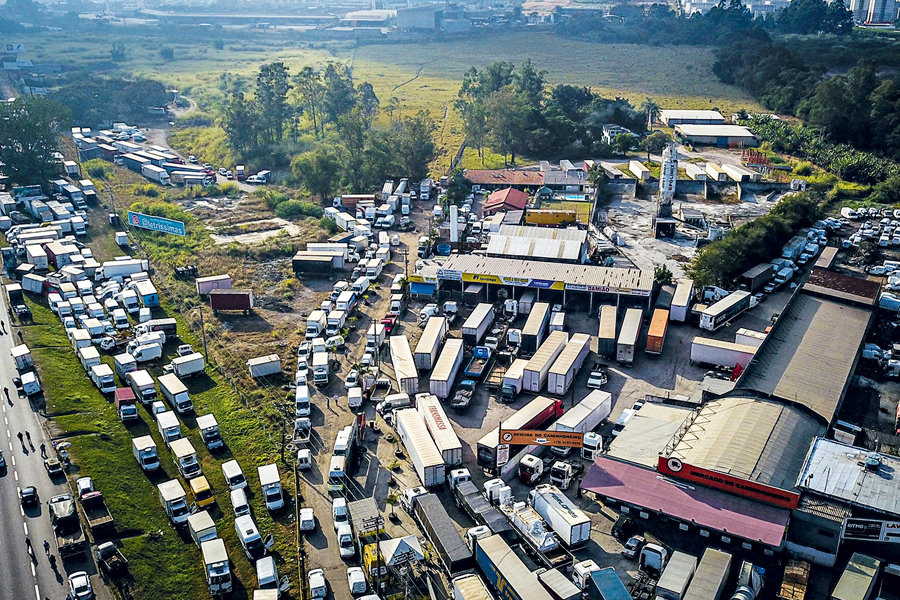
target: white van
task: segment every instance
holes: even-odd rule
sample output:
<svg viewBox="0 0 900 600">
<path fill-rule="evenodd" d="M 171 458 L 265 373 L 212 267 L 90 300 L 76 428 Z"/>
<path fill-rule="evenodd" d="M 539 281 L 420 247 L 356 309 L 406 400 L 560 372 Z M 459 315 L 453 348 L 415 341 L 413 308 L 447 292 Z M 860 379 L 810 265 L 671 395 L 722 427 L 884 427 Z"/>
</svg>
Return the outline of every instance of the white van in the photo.
<svg viewBox="0 0 900 600">
<path fill-rule="evenodd" d="M 222 470 L 227 484 L 232 491 L 240 489 L 246 488 L 248 484 L 239 464 L 236 460 L 231 460 L 222 464 Z"/>
<path fill-rule="evenodd" d="M 236 518 L 246 515 L 250 515 L 250 506 L 247 500 L 246 494 L 243 488 L 239 488 L 231 491 L 230 496 L 234 512 Z"/>
<path fill-rule="evenodd" d="M 351 291 L 361 294 L 367 291 L 369 287 L 370 283 L 369 278 L 365 276 L 361 276 L 351 285 Z"/>
<path fill-rule="evenodd" d="M 258 467 L 258 474 L 263 493 L 266 506 L 270 511 L 275 511 L 283 508 L 285 504 L 279 472 L 276 464 L 272 463 Z"/>
<path fill-rule="evenodd" d="M 267 549 L 259 532 L 252 518 L 248 515 L 243 515 L 235 519 L 235 530 L 242 547 L 250 560 L 256 560 L 263 557 L 266 553 Z"/>
<path fill-rule="evenodd" d="M 126 329 L 130 326 L 127 315 L 126 311 L 120 308 L 114 310 L 112 315 L 113 321 L 114 326 L 118 329 Z"/>
<path fill-rule="evenodd" d="M 376 409 L 379 414 L 384 415 L 401 408 L 407 408 L 411 406 L 411 401 L 409 395 L 405 393 L 399 393 L 386 396 L 385 399 L 376 405 Z"/>
<path fill-rule="evenodd" d="M 629 421 L 633 418 L 637 411 L 633 409 L 625 409 L 622 413 L 618 418 L 613 426 L 612 432 L 612 436 L 615 437 L 623 430 Z"/>
<path fill-rule="evenodd" d="M 278 573 L 276 564 L 272 556 L 266 556 L 256 561 L 256 570 L 258 581 L 257 589 L 262 590 L 279 590 Z"/>
<path fill-rule="evenodd" d="M 298 417 L 309 417 L 311 413 L 311 407 L 309 389 L 307 385 L 297 385 L 295 392 L 295 415 Z"/>
</svg>

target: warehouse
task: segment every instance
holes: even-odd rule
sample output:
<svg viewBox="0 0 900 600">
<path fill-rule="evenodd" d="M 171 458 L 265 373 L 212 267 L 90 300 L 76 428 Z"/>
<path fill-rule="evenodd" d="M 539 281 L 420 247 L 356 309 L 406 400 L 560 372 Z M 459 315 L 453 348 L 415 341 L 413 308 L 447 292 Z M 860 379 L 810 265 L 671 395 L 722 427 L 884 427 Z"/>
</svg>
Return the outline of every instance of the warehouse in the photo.
<svg viewBox="0 0 900 600">
<path fill-rule="evenodd" d="M 672 127 L 683 124 L 719 125 L 725 122 L 723 115 L 717 111 L 713 110 L 660 110 L 660 121 L 667 126 Z"/>
<path fill-rule="evenodd" d="M 675 126 L 675 134 L 677 139 L 697 145 L 710 145 L 722 147 L 756 147 L 760 142 L 746 127 L 735 125 L 720 125 L 686 124 Z"/>
<path fill-rule="evenodd" d="M 588 246 L 586 230 L 544 228 L 506 225 L 501 225 L 498 232 L 490 236 L 487 252 L 487 256 L 494 257 L 552 261 L 580 264 L 586 262 Z"/>
<path fill-rule="evenodd" d="M 626 427 L 613 439 L 608 451 L 610 457 L 652 469 L 656 468 L 660 455 L 664 453 L 671 440 L 681 428 L 686 419 L 691 415 L 691 411 L 682 407 L 651 403 L 646 403 L 629 421 Z"/>
<path fill-rule="evenodd" d="M 444 4 L 427 4 L 410 7 L 401 8 L 396 11 L 397 25 L 400 30 L 413 30 L 417 29 L 428 30 L 437 30 L 441 18 L 444 12 Z"/>
</svg>

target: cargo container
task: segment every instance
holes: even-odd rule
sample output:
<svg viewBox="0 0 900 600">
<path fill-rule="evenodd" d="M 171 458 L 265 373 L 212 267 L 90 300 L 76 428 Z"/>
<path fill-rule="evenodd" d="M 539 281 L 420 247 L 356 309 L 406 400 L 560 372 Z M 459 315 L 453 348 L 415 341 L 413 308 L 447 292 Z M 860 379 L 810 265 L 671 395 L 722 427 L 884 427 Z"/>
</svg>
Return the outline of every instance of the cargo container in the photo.
<svg viewBox="0 0 900 600">
<path fill-rule="evenodd" d="M 685 322 L 690 314 L 690 307 L 693 294 L 693 281 L 689 279 L 679 279 L 678 283 L 674 294 L 670 311 L 670 320 L 678 322 Z"/>
<path fill-rule="evenodd" d="M 631 595 L 612 566 L 591 572 L 587 584 L 587 596 L 588 600 L 632 600 Z"/>
<path fill-rule="evenodd" d="M 478 575 L 474 574 L 469 574 L 454 578 L 451 582 L 451 589 L 453 596 L 452 600 L 494 600 L 484 583 Z"/>
<path fill-rule="evenodd" d="M 400 336 L 394 335 L 389 338 L 389 342 L 391 361 L 395 374 L 395 378 L 400 391 L 412 396 L 418 393 L 418 374 L 412 354 L 409 347 L 408 339 L 404 336 Z"/>
<path fill-rule="evenodd" d="M 697 558 L 675 550 L 669 559 L 663 570 L 656 587 L 656 595 L 664 600 L 682 600 L 697 567 Z"/>
<path fill-rule="evenodd" d="M 143 164 L 141 168 L 141 172 L 144 177 L 158 184 L 165 186 L 170 184 L 170 174 L 164 169 L 162 167 L 151 164 Z"/>
<path fill-rule="evenodd" d="M 429 392 L 441 399 L 445 399 L 449 397 L 463 359 L 463 350 L 464 344 L 462 340 L 457 338 L 452 338 L 447 340 L 441 352 L 429 381 Z"/>
<path fill-rule="evenodd" d="M 209 292 L 210 305 L 214 313 L 221 311 L 241 311 L 247 315 L 252 309 L 254 305 L 253 294 L 251 290 L 245 289 L 214 289 Z"/>
<path fill-rule="evenodd" d="M 562 352 L 568 342 L 568 336 L 566 332 L 557 331 L 550 334 L 531 359 L 524 369 L 523 389 L 535 393 L 539 393 L 547 381 L 550 369 L 556 359 Z"/>
<path fill-rule="evenodd" d="M 550 316 L 550 304 L 542 302 L 535 302 L 522 330 L 522 351 L 527 354 L 532 354 L 536 352 L 543 342 Z"/>
<path fill-rule="evenodd" d="M 590 335 L 576 332 L 571 338 L 550 368 L 547 381 L 547 392 L 552 395 L 563 396 L 569 389 L 590 351 Z"/>
<path fill-rule="evenodd" d="M 417 394 L 416 399 L 416 409 L 422 419 L 429 434 L 442 457 L 445 464 L 451 467 L 461 465 L 463 461 L 463 452 L 462 445 L 438 398 L 431 394 Z"/>
<path fill-rule="evenodd" d="M 699 325 L 702 330 L 715 331 L 725 325 L 745 311 L 755 306 L 757 302 L 755 298 L 748 291 L 735 291 L 704 310 L 701 316 Z"/>
<path fill-rule="evenodd" d="M 594 390 L 576 405 L 563 414 L 549 430 L 564 432 L 576 432 L 584 434 L 594 431 L 611 413 L 612 397 L 609 392 L 601 390 Z M 569 447 L 552 447 L 553 453 L 562 456 L 568 455 L 573 450 Z"/>
<path fill-rule="evenodd" d="M 723 366 L 731 368 L 739 364 L 745 368 L 754 355 L 757 347 L 706 338 L 694 337 L 691 345 L 690 362 L 695 364 L 717 366 Z"/>
<path fill-rule="evenodd" d="M 432 544 L 439 559 L 446 572 L 450 577 L 470 571 L 474 568 L 473 554 L 460 535 L 454 523 L 450 518 L 439 498 L 433 494 L 427 494 L 417 497 L 413 511 L 413 515 L 423 532 Z"/>
<path fill-rule="evenodd" d="M 406 450 L 423 486 L 429 488 L 443 484 L 445 477 L 445 464 L 442 456 L 435 443 L 429 434 L 425 424 L 416 409 L 407 408 L 395 411 L 395 429 Z"/>
<path fill-rule="evenodd" d="M 541 484 L 528 492 L 528 502 L 556 534 L 563 544 L 570 548 L 583 546 L 590 540 L 591 530 L 591 520 L 587 515 L 566 497 L 564 493 L 553 485 Z"/>
<path fill-rule="evenodd" d="M 582 600 L 582 591 L 565 575 L 558 569 L 550 569 L 542 572 L 537 575 L 539 582 L 554 600 Z"/>
<path fill-rule="evenodd" d="M 216 289 L 231 289 L 232 282 L 230 275 L 218 275 L 199 278 L 195 280 L 197 292 L 200 295 L 205 295 Z"/>
<path fill-rule="evenodd" d="M 616 345 L 616 358 L 619 363 L 625 365 L 629 365 L 633 364 L 635 352 L 635 348 L 639 338 L 642 324 L 642 310 L 635 308 L 629 308 L 626 312 Z"/>
<path fill-rule="evenodd" d="M 771 263 L 762 263 L 750 269 L 741 275 L 738 281 L 742 288 L 753 293 L 764 287 L 767 283 L 773 279 L 776 271 L 776 266 Z"/>
<path fill-rule="evenodd" d="M 500 599 L 505 600 L 553 600 L 552 596 L 542 586 L 535 575 L 514 552 L 503 538 L 497 535 L 475 539 L 475 561 L 480 572 L 490 584 Z"/>
<path fill-rule="evenodd" d="M 510 458 L 522 448 L 517 446 L 510 447 L 506 444 L 500 444 L 499 433 L 501 428 L 505 430 L 540 429 L 561 416 L 563 412 L 562 402 L 558 399 L 538 396 L 524 406 L 477 442 L 476 450 L 478 466 L 489 471 L 495 471 L 507 463 Z"/>
<path fill-rule="evenodd" d="M 476 306 L 477 304 L 485 302 L 487 297 L 487 288 L 485 284 L 481 283 L 472 283 L 465 287 L 463 297 L 465 306 L 472 307 Z"/>
<path fill-rule="evenodd" d="M 461 331 L 464 342 L 472 346 L 478 345 L 484 335 L 492 325 L 494 318 L 493 304 L 483 303 L 478 304 L 463 324 Z"/>
<path fill-rule="evenodd" d="M 611 305 L 605 305 L 600 307 L 599 316 L 598 351 L 599 355 L 607 358 L 611 358 L 616 354 L 617 326 L 617 310 L 615 306 Z"/>
<path fill-rule="evenodd" d="M 732 560 L 732 555 L 726 552 L 711 548 L 706 548 L 698 566 L 682 600 L 720 600 L 723 591 L 730 572 Z"/>
<path fill-rule="evenodd" d="M 735 337 L 735 343 L 741 345 L 752 346 L 758 349 L 766 337 L 766 333 L 755 331 L 743 328 L 737 330 Z"/>
<path fill-rule="evenodd" d="M 269 376 L 281 373 L 282 369 L 280 357 L 276 354 L 267 355 L 267 356 L 251 358 L 246 363 L 251 377 L 256 378 Z"/>
<path fill-rule="evenodd" d="M 417 368 L 424 371 L 431 370 L 435 363 L 441 346 L 447 333 L 447 320 L 445 317 L 433 316 L 429 318 L 424 331 L 416 347 L 414 355 L 414 361 Z"/>
<path fill-rule="evenodd" d="M 647 339 L 646 353 L 653 355 L 660 355 L 662 352 L 667 331 L 669 316 L 669 311 L 656 308 L 653 313 Z"/>
</svg>

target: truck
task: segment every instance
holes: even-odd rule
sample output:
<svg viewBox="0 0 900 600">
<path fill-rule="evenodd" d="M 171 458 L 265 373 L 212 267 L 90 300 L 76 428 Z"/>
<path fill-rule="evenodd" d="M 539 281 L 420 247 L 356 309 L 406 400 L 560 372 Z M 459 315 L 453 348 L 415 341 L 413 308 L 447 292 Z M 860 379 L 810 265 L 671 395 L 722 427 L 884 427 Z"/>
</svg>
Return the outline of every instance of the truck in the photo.
<svg viewBox="0 0 900 600">
<path fill-rule="evenodd" d="M 84 551 L 87 545 L 86 537 L 76 508 L 75 501 L 70 494 L 60 494 L 50 498 L 48 502 L 48 508 L 55 537 L 57 549 L 61 558 L 80 554 Z"/>
<path fill-rule="evenodd" d="M 114 393 L 114 401 L 117 413 L 122 422 L 137 420 L 139 417 L 136 406 L 136 398 L 132 388 L 117 388 Z"/>
<path fill-rule="evenodd" d="M 95 550 L 95 555 L 102 574 L 105 578 L 114 579 L 122 575 L 127 568 L 128 562 L 113 542 L 105 542 L 98 545 Z"/>
<path fill-rule="evenodd" d="M 152 403 L 157 397 L 155 382 L 150 374 L 145 370 L 137 370 L 127 374 L 125 380 L 134 392 L 135 396 L 142 404 L 146 405 Z"/>
<path fill-rule="evenodd" d="M 670 320 L 677 322 L 685 322 L 690 314 L 690 307 L 693 294 L 693 280 L 687 279 L 679 279 L 677 283 L 670 310 Z"/>
<path fill-rule="evenodd" d="M 395 411 L 395 429 L 408 454 L 422 485 L 426 488 L 430 488 L 444 484 L 446 466 L 442 455 L 430 435 L 424 422 L 416 409 L 407 408 Z"/>
<path fill-rule="evenodd" d="M 505 371 L 503 375 L 500 391 L 500 400 L 504 402 L 510 402 L 514 401 L 522 389 L 524 380 L 524 368 L 529 364 L 529 359 L 521 358 L 516 358 L 509 367 Z"/>
<path fill-rule="evenodd" d="M 701 329 L 709 331 L 715 331 L 724 326 L 741 314 L 747 310 L 756 306 L 758 302 L 757 298 L 751 295 L 750 292 L 738 290 L 732 293 L 707 308 L 702 312 L 699 325 Z"/>
<path fill-rule="evenodd" d="M 695 364 L 727 367 L 729 370 L 738 365 L 745 367 L 756 353 L 757 348 L 753 346 L 743 345 L 725 341 L 699 337 L 694 337 L 691 344 L 690 362 Z"/>
<path fill-rule="evenodd" d="M 149 163 L 141 165 L 141 172 L 144 177 L 154 182 L 164 186 L 171 184 L 170 175 L 164 168 Z"/>
<path fill-rule="evenodd" d="M 169 446 L 173 456 L 173 461 L 179 473 L 186 480 L 202 476 L 202 471 L 197 458 L 197 453 L 189 439 L 183 437 L 171 442 Z"/>
<path fill-rule="evenodd" d="M 21 373 L 34 367 L 34 360 L 28 346 L 24 344 L 20 344 L 10 349 L 10 353 L 14 361 L 17 370 Z"/>
<path fill-rule="evenodd" d="M 429 382 L 429 392 L 441 399 L 445 399 L 449 397 L 463 359 L 463 352 L 464 344 L 462 340 L 457 338 L 451 338 L 446 341 L 433 370 Z"/>
<path fill-rule="evenodd" d="M 200 431 L 201 437 L 208 449 L 213 450 L 222 447 L 224 444 L 216 418 L 213 414 L 206 414 L 197 417 L 196 421 L 197 427 Z"/>
<path fill-rule="evenodd" d="M 134 456 L 141 468 L 147 472 L 154 471 L 159 468 L 160 464 L 156 445 L 151 435 L 149 435 L 133 438 L 132 443 Z"/>
<path fill-rule="evenodd" d="M 385 338 L 385 327 L 379 323 L 373 323 L 368 327 L 366 338 L 366 346 L 365 351 L 368 352 L 376 353 L 380 350 Z"/>
<path fill-rule="evenodd" d="M 656 308 L 653 313 L 647 339 L 646 353 L 652 355 L 658 356 L 662 353 L 669 320 L 669 311 Z"/>
<path fill-rule="evenodd" d="M 114 373 L 111 367 L 104 363 L 90 367 L 90 377 L 95 386 L 104 394 L 110 394 L 114 393 L 116 389 Z"/>
<path fill-rule="evenodd" d="M 492 596 L 479 576 L 475 574 L 468 574 L 454 578 L 451 582 L 452 600 L 492 600 Z M 424 195 L 423 199 L 428 199 Z"/>
<path fill-rule="evenodd" d="M 412 396 L 418 393 L 418 374 L 415 361 L 409 347 L 408 339 L 404 336 L 392 335 L 389 339 L 389 344 L 391 360 L 392 365 L 395 372 L 395 378 L 400 391 Z"/>
<path fill-rule="evenodd" d="M 462 445 L 453 427 L 452 422 L 448 419 L 441 403 L 437 396 L 430 394 L 417 394 L 416 399 L 416 409 L 433 441 L 441 455 L 446 466 L 457 466 L 463 463 L 463 452 Z"/>
<path fill-rule="evenodd" d="M 528 503 L 544 520 L 556 534 L 564 545 L 570 548 L 575 548 L 585 545 L 590 540 L 591 524 L 590 518 L 567 498 L 563 492 L 553 485 L 541 484 L 528 492 Z"/>
<path fill-rule="evenodd" d="M 786 267 L 779 269 L 771 283 L 767 284 L 763 290 L 770 293 L 793 278 L 794 273 L 793 269 L 790 267 Z"/>
<path fill-rule="evenodd" d="M 493 323 L 494 317 L 494 310 L 492 304 L 484 303 L 479 303 L 475 308 L 463 324 L 461 330 L 462 338 L 466 344 L 473 346 L 477 345 Z"/>
<path fill-rule="evenodd" d="M 514 355 L 512 352 L 503 351 L 495 352 L 495 359 L 492 366 L 484 380 L 484 386 L 489 389 L 496 390 L 502 389 L 503 384 L 503 380 L 509 367 Z"/>
<path fill-rule="evenodd" d="M 642 323 L 642 313 L 641 309 L 633 308 L 628 308 L 626 312 L 619 335 L 616 346 L 616 361 L 623 365 L 628 366 L 633 364 L 635 352 L 635 348 L 639 337 Z"/>
<path fill-rule="evenodd" d="M 281 358 L 276 354 L 271 354 L 261 357 L 256 357 L 249 359 L 246 363 L 251 377 L 256 378 L 265 377 L 281 373 L 282 371 Z"/>
<path fill-rule="evenodd" d="M 115 278 L 119 278 L 123 279 L 137 273 L 149 271 L 149 261 L 144 259 L 129 259 L 127 260 L 116 260 L 103 262 L 95 271 L 95 280 L 98 281 Z"/>
<path fill-rule="evenodd" d="M 246 289 L 214 289 L 209 292 L 210 306 L 214 314 L 223 311 L 241 311 L 245 316 L 253 310 L 254 302 L 252 290 Z"/>
<path fill-rule="evenodd" d="M 547 392 L 552 395 L 561 396 L 567 393 L 577 374 L 582 367 L 586 358 L 590 351 L 591 335 L 575 332 L 562 351 L 553 363 L 548 373 L 547 386 Z"/>
<path fill-rule="evenodd" d="M 190 511 L 187 502 L 187 496 L 179 480 L 175 479 L 158 484 L 159 498 L 165 512 L 175 525 L 179 526 L 187 522 Z"/>
<path fill-rule="evenodd" d="M 104 501 L 102 492 L 96 490 L 91 477 L 83 477 L 76 480 L 76 488 L 81 506 L 90 530 L 92 534 L 96 537 L 103 532 L 114 528 L 114 520 L 109 511 Z"/>
<path fill-rule="evenodd" d="M 232 589 L 232 582 L 229 557 L 223 540 L 219 538 L 201 542 L 200 547 L 204 562 L 204 570 L 210 593 L 214 596 L 220 596 L 229 593 Z"/>
<path fill-rule="evenodd" d="M 160 389 L 163 395 L 172 407 L 175 410 L 180 414 L 185 414 L 193 411 L 193 405 L 189 395 L 188 389 L 175 373 L 163 375 L 158 378 Z"/>
<path fill-rule="evenodd" d="M 462 380 L 458 386 L 456 392 L 450 401 L 450 405 L 452 409 L 461 410 L 467 408 L 474 393 L 476 383 L 472 380 Z"/>
<path fill-rule="evenodd" d="M 540 302 L 535 302 L 531 311 L 522 330 L 521 352 L 530 355 L 538 351 L 542 344 L 547 328 L 551 313 L 550 306 L 548 303 Z"/>
<path fill-rule="evenodd" d="M 327 314 L 326 322 L 325 335 L 330 336 L 338 335 L 345 326 L 347 318 L 347 312 L 342 310 L 333 310 Z"/>
<path fill-rule="evenodd" d="M 167 338 L 177 338 L 177 321 L 173 318 L 164 318 L 162 319 L 153 319 L 135 326 L 134 330 L 136 335 L 142 335 L 155 332 L 161 332 L 165 334 Z"/>
<path fill-rule="evenodd" d="M 472 520 L 480 526 L 488 527 L 492 533 L 500 535 L 509 543 L 518 543 L 518 536 L 504 515 L 486 499 L 472 480 L 468 469 L 457 469 L 452 471 L 448 479 L 448 483 L 454 496 L 454 500 L 458 508 L 462 509 Z"/>
<path fill-rule="evenodd" d="M 176 357 L 167 365 L 163 369 L 166 374 L 171 374 L 181 378 L 186 378 L 200 375 L 205 373 L 205 358 L 202 353 L 192 352 L 185 355 Z"/>
<path fill-rule="evenodd" d="M 414 355 L 415 366 L 419 369 L 424 371 L 431 370 L 435 363 L 441 346 L 447 334 L 447 322 L 446 318 L 437 316 L 432 316 L 428 320 L 423 333 L 416 347 Z"/>
<path fill-rule="evenodd" d="M 500 598 L 511 600 L 553 600 L 552 596 L 542 586 L 535 575 L 513 551 L 507 542 L 499 534 L 473 539 L 475 561 L 479 570 Z"/>
<path fill-rule="evenodd" d="M 781 256 L 783 258 L 796 262 L 805 249 L 808 242 L 808 238 L 804 236 L 794 236 L 784 247 Z"/>
<path fill-rule="evenodd" d="M 588 600 L 631 600 L 631 595 L 626 587 L 613 567 L 607 567 L 590 572 L 586 588 Z"/>
<path fill-rule="evenodd" d="M 738 280 L 743 289 L 753 294 L 765 286 L 774 277 L 776 269 L 775 265 L 771 263 L 761 263 L 742 274 Z"/>
<path fill-rule="evenodd" d="M 612 400 L 612 393 L 602 390 L 594 390 L 576 405 L 564 413 L 556 422 L 551 429 L 562 432 L 574 432 L 584 434 L 594 431 L 611 414 Z M 554 446 L 551 451 L 558 456 L 567 456 L 572 448 Z"/>
<path fill-rule="evenodd" d="M 190 537 L 199 548 L 203 542 L 209 541 L 218 538 L 218 535 L 215 523 L 210 515 L 207 511 L 198 511 L 187 518 L 187 526 Z"/>
<path fill-rule="evenodd" d="M 327 314 L 321 310 L 314 310 L 308 315 L 306 322 L 306 326 L 305 339 L 310 340 L 322 336 L 326 329 L 327 325 Z"/>
<path fill-rule="evenodd" d="M 155 414 L 157 426 L 159 432 L 168 447 L 173 442 L 181 437 L 181 426 L 174 412 L 170 410 Z"/>
<path fill-rule="evenodd" d="M 546 339 L 539 347 L 523 370 L 523 389 L 538 394 L 543 388 L 548 378 L 550 369 L 569 341 L 569 335 L 563 331 L 557 331 L 549 334 Z"/>
<path fill-rule="evenodd" d="M 416 498 L 413 512 L 413 516 L 423 532 L 432 544 L 440 562 L 449 577 L 471 571 L 474 566 L 472 553 L 460 535 L 439 498 L 433 494 L 426 494 Z"/>
<path fill-rule="evenodd" d="M 356 307 L 359 301 L 359 294 L 351 290 L 346 290 L 340 294 L 335 303 L 335 309 L 343 311 L 349 315 Z"/>
<path fill-rule="evenodd" d="M 656 595 L 664 600 L 682 600 L 697 567 L 697 558 L 679 551 L 674 551 L 664 569 L 656 585 Z"/>
<path fill-rule="evenodd" d="M 692 579 L 682 600 L 720 600 L 731 569 L 732 554 L 713 548 L 706 548 Z"/>
<path fill-rule="evenodd" d="M 517 411 L 493 430 L 481 438 L 476 445 L 477 465 L 488 472 L 495 472 L 520 451 L 522 447 L 505 445 L 501 445 L 499 433 L 500 429 L 515 431 L 523 429 L 539 429 L 563 414 L 563 408 L 561 400 L 553 398 L 538 396 Z"/>
<path fill-rule="evenodd" d="M 468 379 L 477 381 L 484 375 L 492 361 L 492 352 L 490 348 L 486 346 L 476 346 L 473 350 L 473 355 L 466 367 L 464 371 L 464 376 Z"/>
</svg>

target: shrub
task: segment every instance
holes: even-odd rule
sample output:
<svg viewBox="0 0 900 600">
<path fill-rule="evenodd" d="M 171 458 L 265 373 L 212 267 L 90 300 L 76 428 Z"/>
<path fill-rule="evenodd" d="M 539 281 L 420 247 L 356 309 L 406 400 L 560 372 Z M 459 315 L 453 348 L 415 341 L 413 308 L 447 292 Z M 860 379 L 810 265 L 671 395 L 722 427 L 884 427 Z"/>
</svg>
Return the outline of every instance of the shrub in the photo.
<svg viewBox="0 0 900 600">
<path fill-rule="evenodd" d="M 335 235 L 338 231 L 338 227 L 336 222 L 333 218 L 324 216 L 319 220 L 319 226 L 323 229 L 329 233 L 329 235 Z"/>
<path fill-rule="evenodd" d="M 86 162 L 82 165 L 85 171 L 91 179 L 107 180 L 111 171 L 108 163 L 107 163 L 101 159 L 93 159 Z"/>
<path fill-rule="evenodd" d="M 313 203 L 304 201 L 294 200 L 287 200 L 278 204 L 275 209 L 276 216 L 287 219 L 301 216 L 320 217 L 324 214 L 322 208 Z"/>
<path fill-rule="evenodd" d="M 154 185 L 147 183 L 149 184 L 134 184 L 132 190 L 133 188 L 133 193 L 137 196 L 144 196 L 152 198 L 158 197 L 160 192 L 158 188 Z"/>
<path fill-rule="evenodd" d="M 803 176 L 810 176 L 813 172 L 813 167 L 810 163 L 806 162 L 800 162 L 794 167 L 793 172 L 798 175 Z"/>
</svg>

